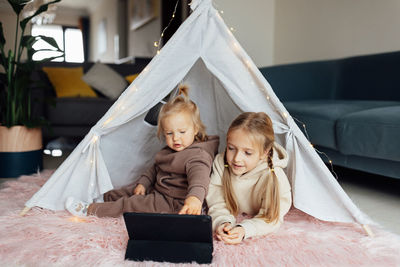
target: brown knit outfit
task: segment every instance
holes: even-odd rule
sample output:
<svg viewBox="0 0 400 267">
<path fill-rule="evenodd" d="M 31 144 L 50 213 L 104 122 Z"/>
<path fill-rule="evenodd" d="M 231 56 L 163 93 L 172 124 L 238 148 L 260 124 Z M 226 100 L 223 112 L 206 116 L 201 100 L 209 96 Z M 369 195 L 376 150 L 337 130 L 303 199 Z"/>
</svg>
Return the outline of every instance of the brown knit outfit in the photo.
<svg viewBox="0 0 400 267">
<path fill-rule="evenodd" d="M 208 190 L 212 165 L 214 158 L 218 151 L 219 140 L 219 136 L 209 136 L 207 141 L 201 142 L 195 142 L 184 150 L 176 152 L 168 147 L 164 148 L 156 154 L 154 165 L 141 175 L 137 181 L 120 189 L 110 191 L 104 194 L 104 203 L 94 203 L 89 206 L 88 215 L 95 215 L 99 217 L 117 217 L 126 212 L 172 213 L 178 213 L 183 206 L 185 199 L 190 196 L 194 196 L 203 202 Z M 137 184 L 142 184 L 146 189 L 146 195 L 133 195 L 133 191 Z"/>
</svg>

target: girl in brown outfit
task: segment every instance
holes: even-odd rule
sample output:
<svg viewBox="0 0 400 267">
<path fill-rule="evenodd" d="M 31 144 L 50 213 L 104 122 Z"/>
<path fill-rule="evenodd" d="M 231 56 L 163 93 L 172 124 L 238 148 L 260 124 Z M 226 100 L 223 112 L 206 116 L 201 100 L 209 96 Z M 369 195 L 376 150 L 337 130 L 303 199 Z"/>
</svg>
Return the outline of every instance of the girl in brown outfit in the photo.
<svg viewBox="0 0 400 267">
<path fill-rule="evenodd" d="M 117 190 L 112 190 L 104 194 L 104 203 L 96 203 L 88 204 L 71 197 L 67 199 L 65 206 L 68 211 L 77 216 L 95 215 L 99 217 L 117 217 L 126 212 L 178 213 L 183 214 L 200 214 L 203 202 L 208 190 L 212 165 L 215 156 L 218 151 L 219 136 L 206 136 L 205 127 L 200 118 L 199 111 L 195 103 L 188 98 L 188 87 L 182 87 L 178 96 L 173 99 L 163 106 L 158 117 L 158 137 L 164 136 L 167 146 L 157 153 L 155 157 L 155 163 L 132 184 Z"/>
</svg>

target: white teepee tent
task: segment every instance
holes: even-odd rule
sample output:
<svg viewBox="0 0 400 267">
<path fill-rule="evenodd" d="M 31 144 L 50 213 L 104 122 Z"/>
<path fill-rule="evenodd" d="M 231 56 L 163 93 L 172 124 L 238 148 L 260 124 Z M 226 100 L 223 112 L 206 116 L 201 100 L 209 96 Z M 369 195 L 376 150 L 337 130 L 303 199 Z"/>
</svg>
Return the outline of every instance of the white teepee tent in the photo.
<svg viewBox="0 0 400 267">
<path fill-rule="evenodd" d="M 317 218 L 328 221 L 345 222 L 357 222 L 363 224 L 374 223 L 356 207 L 339 185 L 276 96 L 268 83 L 234 37 L 212 5 L 212 0 L 193 0 L 191 5 L 192 13 L 163 48 L 153 59 L 134 82 L 130 85 L 111 108 L 93 128 L 41 189 L 25 204 L 27 208 L 37 206 L 53 210 L 63 210 L 66 197 L 71 196 L 90 202 L 102 199 L 102 193 L 129 183 L 151 164 L 154 155 L 162 146 L 155 136 L 156 128 L 144 121 L 145 114 L 166 96 L 181 82 L 190 86 L 190 97 L 198 104 L 202 119 L 206 125 L 208 134 L 218 134 L 221 138 L 220 152 L 224 147 L 225 133 L 231 121 L 242 111 L 265 111 L 273 121 L 277 139 L 287 150 L 290 158 L 288 167 L 286 171 L 292 185 L 294 206 L 299 209 Z"/>
</svg>

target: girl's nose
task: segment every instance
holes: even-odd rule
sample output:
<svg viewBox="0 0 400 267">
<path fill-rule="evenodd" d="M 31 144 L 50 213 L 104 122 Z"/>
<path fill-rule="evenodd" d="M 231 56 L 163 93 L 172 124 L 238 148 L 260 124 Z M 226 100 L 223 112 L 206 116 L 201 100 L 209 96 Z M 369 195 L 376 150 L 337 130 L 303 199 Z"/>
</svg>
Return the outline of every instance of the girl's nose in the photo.
<svg viewBox="0 0 400 267">
<path fill-rule="evenodd" d="M 173 134 L 173 139 L 174 141 L 178 140 L 179 136 L 178 138 L 178 134 Z"/>
<path fill-rule="evenodd" d="M 234 162 L 236 162 L 240 161 L 241 157 L 239 152 L 236 152 L 233 158 L 234 160 Z"/>
</svg>

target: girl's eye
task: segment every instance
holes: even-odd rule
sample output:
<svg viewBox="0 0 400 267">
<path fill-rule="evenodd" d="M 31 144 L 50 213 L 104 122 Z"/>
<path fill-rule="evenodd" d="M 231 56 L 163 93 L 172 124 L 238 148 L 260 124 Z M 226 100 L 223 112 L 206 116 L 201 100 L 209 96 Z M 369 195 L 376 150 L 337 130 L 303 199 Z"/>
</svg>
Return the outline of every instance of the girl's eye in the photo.
<svg viewBox="0 0 400 267">
<path fill-rule="evenodd" d="M 233 149 L 234 151 L 234 148 L 229 146 L 228 145 L 228 150 L 232 151 Z"/>
<path fill-rule="evenodd" d="M 250 152 L 246 152 L 244 153 L 248 156 L 251 156 L 253 154 Z"/>
<path fill-rule="evenodd" d="M 184 131 L 179 132 L 182 134 L 183 134 L 186 132 Z"/>
<path fill-rule="evenodd" d="M 171 132 L 167 132 L 166 135 L 172 135 L 172 133 Z"/>
</svg>

